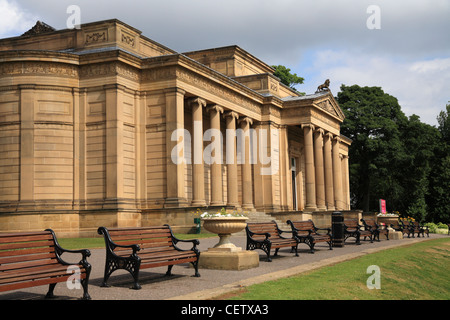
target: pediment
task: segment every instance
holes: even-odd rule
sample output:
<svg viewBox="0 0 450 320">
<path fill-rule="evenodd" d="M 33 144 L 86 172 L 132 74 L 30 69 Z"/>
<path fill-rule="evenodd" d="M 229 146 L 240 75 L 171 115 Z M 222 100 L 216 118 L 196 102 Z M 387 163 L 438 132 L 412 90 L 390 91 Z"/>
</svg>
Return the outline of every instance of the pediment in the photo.
<svg viewBox="0 0 450 320">
<path fill-rule="evenodd" d="M 334 98 L 330 92 L 329 94 L 322 98 L 320 98 L 314 101 L 313 104 L 314 105 L 320 109 L 333 116 L 334 117 L 338 118 L 341 122 L 345 120 L 345 116 L 342 110 L 335 99 Z"/>
</svg>

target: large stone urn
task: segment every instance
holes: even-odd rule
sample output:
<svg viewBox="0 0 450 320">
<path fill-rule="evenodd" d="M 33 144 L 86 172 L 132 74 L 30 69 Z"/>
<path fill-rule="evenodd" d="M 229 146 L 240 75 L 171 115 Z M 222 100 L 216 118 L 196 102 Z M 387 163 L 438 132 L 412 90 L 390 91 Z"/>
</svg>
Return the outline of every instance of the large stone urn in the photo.
<svg viewBox="0 0 450 320">
<path fill-rule="evenodd" d="M 200 256 L 199 265 L 200 268 L 229 270 L 242 270 L 257 267 L 259 266 L 259 255 L 254 251 L 248 251 L 234 245 L 230 240 L 231 235 L 244 229 L 246 226 L 248 218 L 231 216 L 232 217 L 214 217 L 202 218 L 203 226 L 207 231 L 218 234 L 220 240 L 213 248 L 209 248 L 206 252 L 201 252 Z"/>
<path fill-rule="evenodd" d="M 232 234 L 243 230 L 246 226 L 248 218 L 246 217 L 211 217 L 209 218 L 203 218 L 203 227 L 207 230 L 212 233 L 218 234 L 220 239 L 218 243 L 213 248 L 237 248 L 234 244 L 230 242 L 230 238 Z"/>
</svg>

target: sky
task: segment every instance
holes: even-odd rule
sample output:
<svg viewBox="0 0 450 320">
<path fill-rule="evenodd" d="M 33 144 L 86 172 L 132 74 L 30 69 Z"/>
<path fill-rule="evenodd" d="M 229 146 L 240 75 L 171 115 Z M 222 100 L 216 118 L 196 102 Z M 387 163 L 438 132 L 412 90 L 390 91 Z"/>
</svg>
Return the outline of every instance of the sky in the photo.
<svg viewBox="0 0 450 320">
<path fill-rule="evenodd" d="M 305 79 L 304 83 L 295 87 L 300 91 L 311 95 L 326 79 L 330 79 L 330 90 L 336 97 L 342 85 L 376 86 L 398 99 L 404 113 L 408 116 L 416 113 L 425 124 L 437 125 L 436 117 L 450 101 L 450 0 L 242 0 L 131 0 L 125 1 L 109 0 L 0 0 L 0 38 L 18 36 L 32 27 L 38 19 L 58 29 L 67 29 L 67 23 L 73 21 L 72 11 L 66 12 L 70 5 L 77 5 L 80 9 L 80 23 L 85 23 L 116 18 L 142 31 L 143 35 L 180 53 L 231 45 L 237 45 L 270 65 L 284 65 Z"/>
</svg>

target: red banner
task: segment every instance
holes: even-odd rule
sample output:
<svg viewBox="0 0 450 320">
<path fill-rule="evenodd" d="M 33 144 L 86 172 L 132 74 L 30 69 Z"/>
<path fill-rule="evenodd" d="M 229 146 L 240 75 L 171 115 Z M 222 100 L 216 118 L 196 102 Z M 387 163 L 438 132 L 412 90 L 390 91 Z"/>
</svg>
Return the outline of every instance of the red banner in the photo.
<svg viewBox="0 0 450 320">
<path fill-rule="evenodd" d="M 384 199 L 381 199 L 379 200 L 380 204 L 380 213 L 386 213 L 386 201 Z"/>
</svg>

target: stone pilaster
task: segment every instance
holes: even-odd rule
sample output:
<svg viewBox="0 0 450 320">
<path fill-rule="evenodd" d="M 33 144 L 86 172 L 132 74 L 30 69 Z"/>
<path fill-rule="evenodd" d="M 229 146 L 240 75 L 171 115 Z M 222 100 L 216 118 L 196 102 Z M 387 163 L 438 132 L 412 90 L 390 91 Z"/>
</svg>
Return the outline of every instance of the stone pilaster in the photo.
<svg viewBox="0 0 450 320">
<path fill-rule="evenodd" d="M 167 179 L 166 183 L 167 191 L 165 203 L 165 207 L 173 207 L 186 206 L 187 202 L 185 190 L 185 166 L 186 168 L 184 157 L 184 135 L 183 131 L 184 127 L 184 97 L 185 91 L 179 88 L 171 88 L 165 90 L 166 106 L 166 169 Z M 173 135 L 175 139 L 171 139 Z"/>
</svg>

